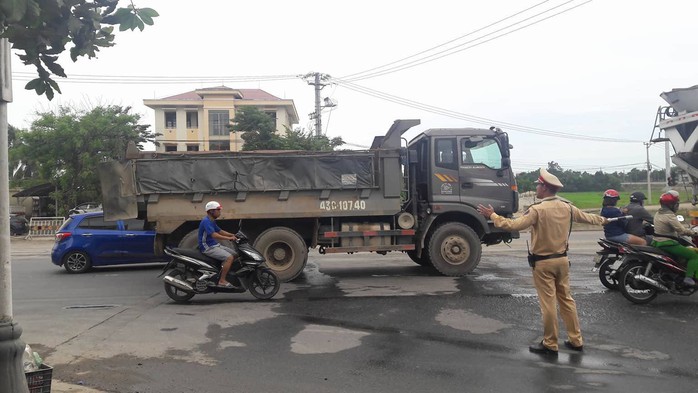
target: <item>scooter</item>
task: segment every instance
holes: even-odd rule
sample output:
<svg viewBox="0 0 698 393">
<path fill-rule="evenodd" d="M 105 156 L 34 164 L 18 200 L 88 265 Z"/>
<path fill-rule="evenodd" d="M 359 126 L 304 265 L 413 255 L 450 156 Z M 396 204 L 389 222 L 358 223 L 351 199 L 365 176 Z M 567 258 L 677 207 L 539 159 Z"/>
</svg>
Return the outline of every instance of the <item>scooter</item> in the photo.
<svg viewBox="0 0 698 393">
<path fill-rule="evenodd" d="M 236 235 L 239 254 L 234 260 L 233 264 L 226 278 L 234 287 L 228 288 L 218 286 L 221 266 L 221 262 L 202 254 L 198 249 L 176 248 L 165 247 L 164 253 L 173 258 L 164 268 L 160 276 L 169 271 L 163 278 L 165 291 L 170 298 L 178 303 L 185 303 L 198 294 L 219 293 L 242 293 L 249 291 L 255 298 L 265 300 L 273 298 L 277 293 L 280 287 L 280 281 L 275 273 L 265 266 L 265 259 L 262 254 L 250 245 L 247 236 L 241 230 Z"/>
<path fill-rule="evenodd" d="M 598 272 L 600 281 L 606 288 L 614 290 L 618 288 L 617 272 L 623 265 L 624 259 L 619 250 L 624 244 L 606 239 L 599 239 L 598 243 L 602 248 L 594 258 L 594 266 L 592 269 L 593 272 Z M 629 219 L 633 216 L 623 216 L 609 219 L 609 223 L 621 219 Z"/>
</svg>

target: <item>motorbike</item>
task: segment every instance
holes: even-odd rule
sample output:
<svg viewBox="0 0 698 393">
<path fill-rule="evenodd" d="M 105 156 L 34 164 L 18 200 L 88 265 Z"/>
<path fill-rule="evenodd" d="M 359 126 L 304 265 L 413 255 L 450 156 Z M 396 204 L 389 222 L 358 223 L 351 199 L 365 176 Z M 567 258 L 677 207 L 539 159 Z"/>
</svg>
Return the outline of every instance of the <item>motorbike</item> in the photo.
<svg viewBox="0 0 698 393">
<path fill-rule="evenodd" d="M 698 287 L 686 285 L 682 282 L 686 271 L 686 262 L 671 255 L 655 247 L 622 244 L 618 249 L 619 253 L 624 260 L 623 265 L 618 272 L 618 288 L 625 298 L 634 303 L 639 304 L 649 303 L 661 293 L 668 293 L 676 295 L 687 296 L 691 295 L 697 291 Z M 675 238 L 684 246 L 695 246 L 692 242 L 684 238 Z"/>
<path fill-rule="evenodd" d="M 228 288 L 218 286 L 221 262 L 202 254 L 198 249 L 178 248 L 165 247 L 164 253 L 173 258 L 164 268 L 162 273 L 165 291 L 170 298 L 178 303 L 185 303 L 198 294 L 219 293 L 242 293 L 249 291 L 256 299 L 267 300 L 273 298 L 280 289 L 280 281 L 276 274 L 265 265 L 265 259 L 262 254 L 250 245 L 247 236 L 240 230 L 236 235 L 239 254 L 234 260 L 231 268 L 226 278 L 234 287 Z"/>
<path fill-rule="evenodd" d="M 599 278 L 602 284 L 607 288 L 613 290 L 618 289 L 618 283 L 617 272 L 623 265 L 624 260 L 623 255 L 619 252 L 619 248 L 623 247 L 624 243 L 615 242 L 607 239 L 599 239 L 598 243 L 601 247 L 601 249 L 594 258 L 594 266 L 592 269 L 593 272 L 598 272 Z M 632 216 L 624 216 L 622 217 L 612 218 L 608 220 L 610 222 L 625 218 L 632 218 Z M 644 231 L 649 235 L 652 233 L 650 228 L 646 226 Z"/>
<path fill-rule="evenodd" d="M 623 247 L 623 243 L 614 242 L 606 239 L 599 239 L 598 244 L 603 248 L 599 251 L 597 251 L 594 261 L 595 265 L 592 269 L 593 272 L 598 272 L 600 282 L 607 288 L 613 290 L 618 289 L 618 284 L 617 271 L 623 266 L 624 258 L 619 249 Z"/>
</svg>

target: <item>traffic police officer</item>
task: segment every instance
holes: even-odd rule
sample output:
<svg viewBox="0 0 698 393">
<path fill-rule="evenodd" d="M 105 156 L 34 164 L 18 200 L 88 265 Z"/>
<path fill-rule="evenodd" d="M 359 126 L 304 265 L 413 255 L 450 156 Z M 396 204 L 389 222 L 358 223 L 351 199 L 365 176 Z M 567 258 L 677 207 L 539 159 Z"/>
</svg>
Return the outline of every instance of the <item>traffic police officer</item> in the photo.
<svg viewBox="0 0 698 393">
<path fill-rule="evenodd" d="M 532 246 L 529 252 L 529 263 L 532 267 L 534 284 L 538 295 L 544 327 L 544 336 L 541 342 L 528 348 L 531 352 L 546 355 L 558 356 L 558 332 L 557 303 L 568 333 L 568 339 L 563 343 L 567 348 L 577 351 L 583 351 L 583 341 L 575 302 L 570 293 L 569 280 L 569 270 L 570 264 L 567 256 L 568 242 L 572 221 L 600 225 L 604 225 L 607 220 L 599 215 L 584 213 L 567 201 L 555 195 L 563 186 L 556 176 L 541 168 L 539 177 L 536 183 L 536 197 L 542 201 L 530 206 L 522 216 L 512 219 L 502 217 L 495 213 L 491 205 L 487 207 L 479 204 L 478 211 L 485 217 L 492 220 L 495 226 L 510 231 L 518 231 L 530 227 Z"/>
</svg>

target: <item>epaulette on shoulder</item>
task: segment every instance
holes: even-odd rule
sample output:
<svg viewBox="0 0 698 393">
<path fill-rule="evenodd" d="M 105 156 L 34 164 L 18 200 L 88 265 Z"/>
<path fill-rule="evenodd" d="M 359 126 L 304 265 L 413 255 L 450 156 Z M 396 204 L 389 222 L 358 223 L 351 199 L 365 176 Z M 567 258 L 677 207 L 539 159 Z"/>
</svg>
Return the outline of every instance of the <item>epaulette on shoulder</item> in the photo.
<svg viewBox="0 0 698 393">
<path fill-rule="evenodd" d="M 571 201 L 564 198 L 558 196 L 557 198 L 561 201 L 568 204 L 574 204 Z"/>
</svg>

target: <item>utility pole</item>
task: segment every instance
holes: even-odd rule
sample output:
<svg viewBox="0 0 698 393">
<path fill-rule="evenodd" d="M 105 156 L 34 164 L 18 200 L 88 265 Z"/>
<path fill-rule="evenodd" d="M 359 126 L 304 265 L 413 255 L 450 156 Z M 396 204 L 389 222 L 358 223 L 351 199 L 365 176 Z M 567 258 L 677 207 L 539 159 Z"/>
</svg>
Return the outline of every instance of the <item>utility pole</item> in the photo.
<svg viewBox="0 0 698 393">
<path fill-rule="evenodd" d="M 649 201 L 652 201 L 651 190 L 651 165 L 649 157 L 649 149 L 651 145 L 651 142 L 643 142 L 646 147 L 647 159 L 646 163 L 647 167 L 647 197 Z"/>
<path fill-rule="evenodd" d="M 12 311 L 11 250 L 9 216 L 9 183 L 8 124 L 7 108 L 12 99 L 10 43 L 7 38 L 0 39 L 0 376 L 0 392 L 7 392 L 28 393 L 29 391 L 23 369 L 22 357 L 26 346 L 20 339 L 22 328 L 13 320 Z"/>
<path fill-rule="evenodd" d="M 322 136 L 322 120 L 321 111 L 324 106 L 321 105 L 321 91 L 327 84 L 326 82 L 332 77 L 329 75 L 316 72 L 312 72 L 303 76 L 303 77 L 309 85 L 313 85 L 315 89 L 315 111 L 309 114 L 310 119 L 315 119 L 315 136 Z"/>
</svg>

